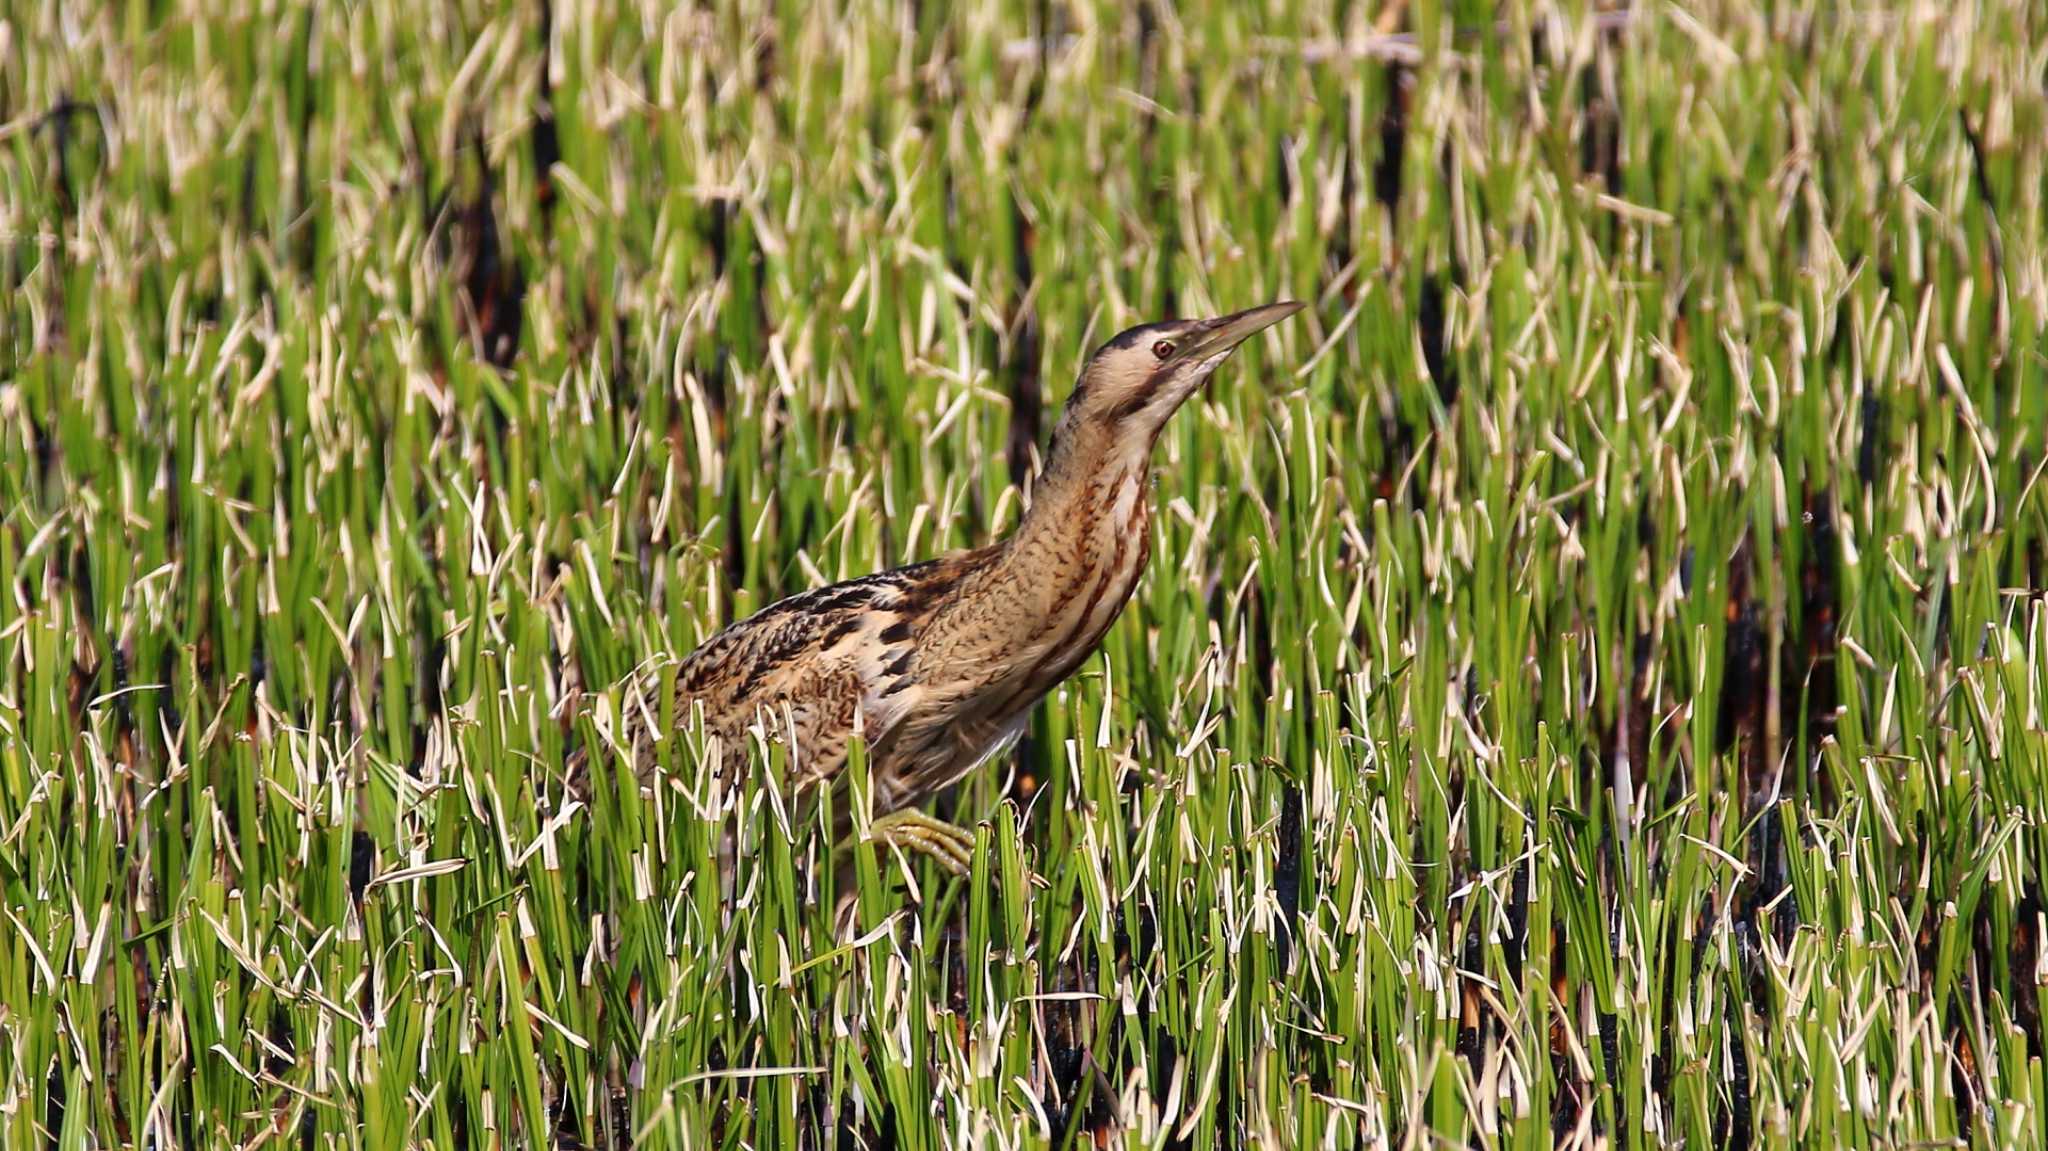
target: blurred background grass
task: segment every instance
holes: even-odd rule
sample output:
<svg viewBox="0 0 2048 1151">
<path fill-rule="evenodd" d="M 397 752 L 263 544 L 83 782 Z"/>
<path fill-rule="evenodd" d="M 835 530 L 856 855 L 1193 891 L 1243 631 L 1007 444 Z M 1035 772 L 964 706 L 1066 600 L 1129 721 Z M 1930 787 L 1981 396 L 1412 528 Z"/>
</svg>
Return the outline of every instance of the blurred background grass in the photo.
<svg viewBox="0 0 2048 1151">
<path fill-rule="evenodd" d="M 2039 1014 L 2048 797 L 2043 188 L 2048 149 L 2048 15 L 2035 3 L 1588 5 L 1377 0 L 1244 5 L 1017 2 L 662 5 L 21 2 L 0 16 L 0 1144 L 395 1146 L 2025 1146 L 2047 1138 Z M 776 745 L 746 786 L 707 788 L 701 738 L 672 707 L 673 661 L 713 629 L 784 594 L 1000 534 L 1084 353 L 1121 326 L 1289 297 L 1314 307 L 1236 359 L 1163 440 L 1151 572 L 1097 660 L 1049 700 L 1017 753 L 940 802 L 981 831 L 970 881 L 858 852 L 852 930 L 837 931 L 818 834 L 783 817 Z M 659 787 L 629 786 L 636 753 L 663 764 Z"/>
</svg>

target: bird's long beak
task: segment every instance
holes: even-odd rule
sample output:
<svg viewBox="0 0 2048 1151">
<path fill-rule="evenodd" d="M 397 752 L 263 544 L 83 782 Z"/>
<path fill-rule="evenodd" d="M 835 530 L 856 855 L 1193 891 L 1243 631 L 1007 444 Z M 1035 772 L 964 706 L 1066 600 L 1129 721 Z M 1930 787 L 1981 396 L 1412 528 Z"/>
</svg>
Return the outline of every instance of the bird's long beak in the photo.
<svg viewBox="0 0 2048 1151">
<path fill-rule="evenodd" d="M 1301 301 L 1281 301 L 1217 318 L 1206 322 L 1204 329 L 1197 337 L 1184 345 L 1179 358 L 1189 360 L 1204 360 L 1229 351 L 1253 335 L 1292 315 L 1306 306 Z"/>
</svg>

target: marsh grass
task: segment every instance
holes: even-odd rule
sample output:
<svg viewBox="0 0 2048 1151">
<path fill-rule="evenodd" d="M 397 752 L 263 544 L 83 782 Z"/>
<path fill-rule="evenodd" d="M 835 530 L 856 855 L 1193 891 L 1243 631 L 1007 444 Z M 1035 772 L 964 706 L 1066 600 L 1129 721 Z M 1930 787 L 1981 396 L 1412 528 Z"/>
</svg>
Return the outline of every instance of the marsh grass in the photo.
<svg viewBox="0 0 2048 1151">
<path fill-rule="evenodd" d="M 2029 3 L 1645 6 L 1619 15 L 1572 5 L 757 4 L 696 8 L 278 3 L 25 5 L 0 26 L 0 1144 L 34 1146 L 1400 1146 L 2023 1146 L 2043 1143 L 2040 868 L 2048 853 L 2044 183 L 2048 25 Z M 1315 306 L 1243 352 L 1162 442 L 1150 573 L 1097 659 L 1046 702 L 1020 751 L 941 801 L 978 836 L 969 881 L 859 848 L 841 871 L 777 791 L 789 752 L 773 740 L 723 750 L 730 784 L 709 784 L 703 735 L 673 704 L 674 660 L 716 627 L 792 591 L 987 539 L 1017 522 L 1025 477 L 1083 353 L 1126 323 L 1288 297 Z M 659 762 L 661 787 L 632 786 L 635 756 Z"/>
</svg>

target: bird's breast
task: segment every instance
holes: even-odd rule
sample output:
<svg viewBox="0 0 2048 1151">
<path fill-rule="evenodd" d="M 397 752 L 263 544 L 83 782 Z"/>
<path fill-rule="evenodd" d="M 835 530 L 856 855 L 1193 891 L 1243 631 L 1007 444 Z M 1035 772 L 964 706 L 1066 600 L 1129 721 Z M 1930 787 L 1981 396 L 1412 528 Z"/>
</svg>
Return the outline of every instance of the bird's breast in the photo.
<svg viewBox="0 0 2048 1151">
<path fill-rule="evenodd" d="M 963 773 L 1021 731 L 1031 708 L 1089 658 L 1133 594 L 1149 557 L 1149 511 L 1142 469 L 1104 477 L 1059 505 L 1057 516 L 1044 515 L 962 586 L 959 594 L 917 634 L 911 674 L 901 679 L 877 676 L 866 714 L 890 732 L 885 747 L 899 787 L 887 797 L 891 803 L 909 802 Z"/>
</svg>

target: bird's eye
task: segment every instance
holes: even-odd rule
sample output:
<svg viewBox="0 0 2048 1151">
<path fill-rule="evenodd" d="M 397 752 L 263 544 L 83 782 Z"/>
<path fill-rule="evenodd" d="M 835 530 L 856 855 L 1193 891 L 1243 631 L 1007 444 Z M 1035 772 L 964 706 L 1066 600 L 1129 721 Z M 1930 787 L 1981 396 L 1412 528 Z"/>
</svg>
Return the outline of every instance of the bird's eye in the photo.
<svg viewBox="0 0 2048 1151">
<path fill-rule="evenodd" d="M 1169 358 L 1175 350 L 1175 346 L 1171 341 L 1161 340 L 1154 344 L 1152 350 L 1156 358 L 1163 361 Z"/>
</svg>

